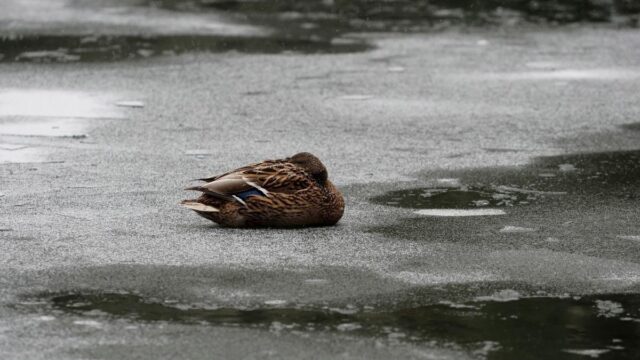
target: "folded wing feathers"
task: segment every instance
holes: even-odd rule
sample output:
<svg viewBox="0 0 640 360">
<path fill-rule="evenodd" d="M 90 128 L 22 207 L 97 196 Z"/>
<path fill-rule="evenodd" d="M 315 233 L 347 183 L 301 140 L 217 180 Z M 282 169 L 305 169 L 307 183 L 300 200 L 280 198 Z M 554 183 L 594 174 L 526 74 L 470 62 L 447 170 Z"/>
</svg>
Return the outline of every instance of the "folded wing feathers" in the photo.
<svg viewBox="0 0 640 360">
<path fill-rule="evenodd" d="M 221 175 L 223 176 L 200 179 L 209 182 L 201 186 L 197 186 L 186 188 L 186 190 L 191 190 L 200 191 L 206 194 L 222 200 L 231 201 L 236 201 L 242 205 L 247 206 L 246 202 L 242 199 L 234 194 L 253 188 L 259 191 L 265 196 L 269 196 L 269 191 L 260 185 L 254 180 L 250 179 L 241 172 L 233 172 Z M 211 212 L 220 211 L 214 207 L 195 202 L 184 202 L 183 205 L 196 211 Z"/>
<path fill-rule="evenodd" d="M 199 191 L 216 198 L 219 199 L 227 201 L 232 201 L 235 199 L 234 198 L 228 195 L 213 191 L 210 190 L 205 187 L 201 186 L 194 186 L 196 187 L 191 187 L 184 189 L 186 190 L 190 190 Z"/>
<path fill-rule="evenodd" d="M 234 194 L 247 190 L 249 188 L 254 188 L 259 191 L 265 196 L 269 196 L 269 191 L 249 179 L 241 174 L 232 173 L 200 186 L 189 187 L 185 190 L 196 190 L 217 198 L 228 201 L 236 201 L 242 205 L 247 206 L 246 202 L 242 199 Z"/>
</svg>

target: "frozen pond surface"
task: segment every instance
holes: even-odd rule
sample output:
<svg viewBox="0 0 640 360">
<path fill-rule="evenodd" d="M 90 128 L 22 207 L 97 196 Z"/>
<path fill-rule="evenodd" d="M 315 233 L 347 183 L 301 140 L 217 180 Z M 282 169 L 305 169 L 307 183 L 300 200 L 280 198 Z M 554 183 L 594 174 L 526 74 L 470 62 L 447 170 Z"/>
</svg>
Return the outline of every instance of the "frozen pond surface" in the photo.
<svg viewBox="0 0 640 360">
<path fill-rule="evenodd" d="M 0 22 L 0 359 L 234 358 L 488 359 L 561 358 L 632 359 L 640 350 L 638 294 L 640 290 L 639 151 L 640 38 L 634 24 L 637 9 L 626 2 L 590 2 L 583 9 L 564 1 L 512 3 L 499 9 L 487 0 L 481 12 L 422 2 L 399 2 L 374 14 L 363 2 L 304 2 L 261 2 L 12 0 L 4 3 Z M 224 230 L 178 207 L 183 188 L 193 177 L 299 151 L 317 152 L 346 196 L 347 212 L 337 227 L 290 230 Z M 586 20 L 608 23 L 557 25 Z"/>
</svg>

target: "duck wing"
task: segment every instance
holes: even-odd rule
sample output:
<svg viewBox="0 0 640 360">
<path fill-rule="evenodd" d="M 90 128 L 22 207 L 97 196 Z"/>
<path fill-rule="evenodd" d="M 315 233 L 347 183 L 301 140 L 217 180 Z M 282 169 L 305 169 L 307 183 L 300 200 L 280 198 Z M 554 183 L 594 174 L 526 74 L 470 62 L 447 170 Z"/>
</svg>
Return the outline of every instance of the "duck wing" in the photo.
<svg viewBox="0 0 640 360">
<path fill-rule="evenodd" d="M 249 165 L 218 176 L 204 179 L 209 181 L 204 185 L 187 188 L 187 190 L 196 190 L 219 199 L 229 201 L 237 201 L 243 203 L 247 197 L 255 195 L 269 197 L 270 192 L 285 193 L 292 193 L 313 186 L 314 182 L 312 178 L 305 171 L 294 164 L 284 161 L 265 161 L 265 162 Z"/>
<path fill-rule="evenodd" d="M 248 170 L 257 169 L 264 167 L 268 167 L 273 165 L 280 164 L 287 161 L 283 159 L 279 159 L 277 160 L 266 160 L 262 162 L 250 164 L 230 171 L 219 175 L 215 175 L 204 178 L 196 179 L 198 180 L 207 182 L 211 182 L 215 180 L 234 173 L 240 173 Z"/>
</svg>

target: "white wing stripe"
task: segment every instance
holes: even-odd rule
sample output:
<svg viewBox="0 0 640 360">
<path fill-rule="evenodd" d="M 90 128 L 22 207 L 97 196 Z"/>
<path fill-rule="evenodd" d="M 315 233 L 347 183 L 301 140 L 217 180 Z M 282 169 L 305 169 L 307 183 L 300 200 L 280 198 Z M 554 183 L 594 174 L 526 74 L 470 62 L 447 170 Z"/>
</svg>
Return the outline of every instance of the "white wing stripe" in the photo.
<svg viewBox="0 0 640 360">
<path fill-rule="evenodd" d="M 235 195 L 232 195 L 233 198 L 237 201 L 244 205 L 245 207 L 247 206 L 246 202 L 239 197 Z"/>
<path fill-rule="evenodd" d="M 259 191 L 263 193 L 264 194 L 262 195 L 269 196 L 269 191 L 268 191 L 262 187 L 255 183 L 251 181 L 249 181 L 246 177 L 242 177 L 242 180 L 247 184 L 253 187 Z"/>
</svg>

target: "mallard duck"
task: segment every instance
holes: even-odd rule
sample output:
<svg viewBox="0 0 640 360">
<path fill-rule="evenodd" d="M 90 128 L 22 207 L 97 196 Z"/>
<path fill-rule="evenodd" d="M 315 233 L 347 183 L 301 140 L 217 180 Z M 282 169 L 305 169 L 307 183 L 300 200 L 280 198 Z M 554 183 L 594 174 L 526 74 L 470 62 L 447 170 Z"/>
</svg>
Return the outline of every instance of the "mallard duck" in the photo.
<svg viewBox="0 0 640 360">
<path fill-rule="evenodd" d="M 275 160 L 267 160 L 242 167 L 220 175 L 197 179 L 207 182 L 203 185 L 186 188 L 203 193 L 197 199 L 181 201 L 183 206 L 193 210 L 198 214 L 225 227 L 290 227 L 335 225 L 344 213 L 344 200 L 342 194 L 329 180 L 326 168 L 316 156 L 306 152 L 302 152 L 287 158 Z"/>
</svg>

